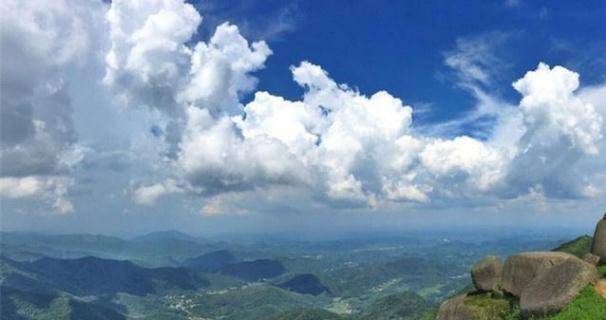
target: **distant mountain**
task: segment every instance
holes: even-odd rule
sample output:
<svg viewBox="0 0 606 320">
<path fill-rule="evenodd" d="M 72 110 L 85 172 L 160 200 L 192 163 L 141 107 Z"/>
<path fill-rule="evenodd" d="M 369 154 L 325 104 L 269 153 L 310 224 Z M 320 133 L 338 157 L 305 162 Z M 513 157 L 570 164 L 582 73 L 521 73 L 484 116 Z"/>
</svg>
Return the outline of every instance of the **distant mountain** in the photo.
<svg viewBox="0 0 606 320">
<path fill-rule="evenodd" d="M 204 240 L 201 238 L 195 237 L 185 233 L 179 231 L 173 230 L 166 230 L 162 231 L 157 231 L 151 232 L 134 238 L 131 240 L 138 241 L 153 241 L 171 239 L 177 240 L 198 242 Z"/>
<path fill-rule="evenodd" d="M 315 275 L 311 274 L 301 274 L 297 275 L 290 279 L 277 285 L 279 287 L 291 291 L 303 294 L 319 295 L 325 292 L 330 293 L 330 290 L 320 282 L 320 281 Z"/>
<path fill-rule="evenodd" d="M 183 266 L 189 269 L 200 272 L 215 272 L 219 270 L 223 267 L 229 264 L 237 263 L 238 259 L 228 250 L 219 250 L 217 251 L 213 251 L 197 257 L 188 259 L 183 262 Z"/>
<path fill-rule="evenodd" d="M 54 235 L 14 232 L 0 232 L 0 241 L 3 255 L 23 261 L 30 261 L 34 258 L 41 255 L 64 259 L 71 259 L 90 256 L 121 260 L 126 259 L 148 266 L 177 266 L 179 261 L 200 255 L 202 253 L 224 248 L 225 244 L 210 241 L 174 231 L 163 231 L 152 233 L 129 240 L 108 236 L 81 234 Z"/>
<path fill-rule="evenodd" d="M 32 262 L 16 262 L 8 260 L 3 260 L 3 273 L 2 277 L 6 279 L 5 283 L 19 289 L 36 287 L 39 292 L 41 286 L 71 293 L 77 295 L 88 295 L 111 294 L 122 292 L 140 296 L 166 289 L 194 290 L 198 287 L 208 285 L 208 281 L 183 268 L 147 268 L 141 267 L 129 261 L 112 260 L 93 257 L 83 257 L 85 258 L 71 259 L 43 258 Z"/>
<path fill-rule="evenodd" d="M 231 276 L 250 281 L 257 281 L 263 279 L 273 278 L 283 274 L 286 270 L 282 264 L 279 261 L 267 259 L 258 259 L 260 260 L 247 261 L 225 265 L 218 270 L 222 274 Z"/>
</svg>

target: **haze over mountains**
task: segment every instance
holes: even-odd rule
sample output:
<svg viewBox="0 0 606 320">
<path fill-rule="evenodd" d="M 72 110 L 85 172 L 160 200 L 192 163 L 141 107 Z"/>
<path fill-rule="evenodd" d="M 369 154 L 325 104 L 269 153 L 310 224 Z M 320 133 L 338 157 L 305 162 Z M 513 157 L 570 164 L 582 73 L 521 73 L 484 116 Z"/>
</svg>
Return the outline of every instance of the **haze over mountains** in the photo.
<svg viewBox="0 0 606 320">
<path fill-rule="evenodd" d="M 336 241 L 298 241 L 279 239 L 218 240 L 199 238 L 175 231 L 152 233 L 130 239 L 93 235 L 48 235 L 29 233 L 1 233 L 2 257 L 0 271 L 3 315 L 11 319 L 36 319 L 46 317 L 100 319 L 126 319 L 140 317 L 152 319 L 185 319 L 196 317 L 231 319 L 289 319 L 296 316 L 318 317 L 322 319 L 430 319 L 434 313 L 436 304 L 469 284 L 468 267 L 476 259 L 489 252 L 498 252 L 505 255 L 521 250 L 550 249 L 563 242 L 569 235 L 563 234 L 557 237 L 529 233 L 525 238 L 506 234 L 440 233 L 410 236 L 402 233 L 400 237 L 343 239 Z"/>
<path fill-rule="evenodd" d="M 23 320 L 76 319 L 287 320 L 596 320 L 606 313 L 606 216 L 606 99 L 606 1 L 488 0 L 449 1 L 172 0 L 1 0 L 0 11 L 0 319 Z"/>
</svg>

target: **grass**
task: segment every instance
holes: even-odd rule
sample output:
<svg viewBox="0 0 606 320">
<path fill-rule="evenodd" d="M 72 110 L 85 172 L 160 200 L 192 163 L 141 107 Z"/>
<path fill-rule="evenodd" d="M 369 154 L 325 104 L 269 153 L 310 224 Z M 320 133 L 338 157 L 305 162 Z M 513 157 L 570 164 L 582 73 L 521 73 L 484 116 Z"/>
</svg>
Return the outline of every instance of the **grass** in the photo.
<svg viewBox="0 0 606 320">
<path fill-rule="evenodd" d="M 506 319 L 512 312 L 509 300 L 498 298 L 493 298 L 490 294 L 486 294 L 476 294 L 470 295 L 465 299 L 464 304 L 470 308 L 474 314 L 474 319 L 483 320 L 487 320 Z"/>
<path fill-rule="evenodd" d="M 544 320 L 606 320 L 606 300 L 595 292 L 591 286 L 584 288 L 581 292 L 570 304 L 559 313 Z"/>
</svg>

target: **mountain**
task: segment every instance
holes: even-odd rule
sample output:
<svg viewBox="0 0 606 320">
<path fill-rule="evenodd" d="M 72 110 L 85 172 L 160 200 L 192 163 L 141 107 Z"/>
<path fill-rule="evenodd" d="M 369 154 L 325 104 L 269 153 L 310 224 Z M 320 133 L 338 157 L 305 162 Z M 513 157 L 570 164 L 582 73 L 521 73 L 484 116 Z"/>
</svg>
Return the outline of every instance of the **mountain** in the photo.
<svg viewBox="0 0 606 320">
<path fill-rule="evenodd" d="M 83 258 L 71 259 L 43 258 L 32 262 L 16 262 L 8 260 L 3 260 L 4 269 L 13 268 L 2 273 L 6 284 L 19 288 L 46 287 L 55 289 L 77 295 L 89 295 L 112 294 L 122 292 L 140 296 L 166 289 L 193 290 L 199 287 L 208 285 L 208 281 L 183 268 L 147 268 L 141 267 L 129 261 L 122 261 L 89 257 Z"/>
<path fill-rule="evenodd" d="M 569 253 L 574 255 L 578 257 L 582 257 L 584 255 L 590 252 L 591 249 L 592 237 L 588 236 L 589 235 L 584 235 L 573 240 L 562 244 L 557 247 L 552 251 L 557 251 Z"/>
<path fill-rule="evenodd" d="M 120 313 L 110 308 L 99 303 L 84 301 L 54 292 L 50 293 L 34 292 L 25 291 L 1 285 L 0 288 L 0 307 L 2 319 L 11 320 L 42 319 L 76 319 L 99 320 L 123 320 L 127 318 Z"/>
<path fill-rule="evenodd" d="M 435 315 L 433 306 L 424 300 L 422 297 L 415 293 L 411 292 L 404 292 L 380 298 L 375 301 L 359 320 L 389 320 L 393 319 L 404 320 L 409 320 L 434 319 Z"/>
<path fill-rule="evenodd" d="M 304 294 L 318 295 L 325 292 L 330 293 L 330 290 L 320 282 L 320 281 L 315 275 L 311 274 L 300 274 L 288 280 L 277 285 L 279 287 L 291 291 L 299 293 Z"/>
<path fill-rule="evenodd" d="M 136 237 L 131 240 L 136 241 L 153 241 L 170 239 L 195 242 L 199 241 L 203 241 L 203 239 L 195 237 L 185 233 L 179 231 L 173 230 L 165 230 L 161 231 L 156 231 L 152 232 Z"/>
<path fill-rule="evenodd" d="M 219 273 L 250 281 L 257 281 L 263 279 L 273 278 L 283 274 L 286 270 L 282 264 L 279 261 L 267 259 L 258 259 L 260 260 L 247 261 L 236 263 L 226 265 L 219 269 Z"/>
<path fill-rule="evenodd" d="M 81 234 L 53 235 L 18 232 L 0 232 L 0 239 L 2 254 L 11 258 L 23 261 L 31 261 L 38 257 L 43 256 L 65 259 L 71 259 L 89 256 L 93 256 L 110 259 L 121 260 L 125 259 L 134 261 L 138 264 L 151 267 L 156 266 L 179 266 L 178 261 L 197 256 L 202 253 L 224 248 L 224 244 L 190 236 L 176 231 L 158 231 L 129 240 L 108 236 Z"/>
<path fill-rule="evenodd" d="M 183 262 L 183 266 L 189 269 L 200 272 L 215 272 L 225 266 L 229 264 L 237 263 L 238 259 L 228 250 L 220 250 L 207 253 L 197 257 L 188 259 Z"/>
<path fill-rule="evenodd" d="M 350 318 L 333 313 L 323 309 L 295 309 L 293 310 L 287 311 L 275 316 L 268 319 L 270 320 L 345 320 Z"/>
</svg>

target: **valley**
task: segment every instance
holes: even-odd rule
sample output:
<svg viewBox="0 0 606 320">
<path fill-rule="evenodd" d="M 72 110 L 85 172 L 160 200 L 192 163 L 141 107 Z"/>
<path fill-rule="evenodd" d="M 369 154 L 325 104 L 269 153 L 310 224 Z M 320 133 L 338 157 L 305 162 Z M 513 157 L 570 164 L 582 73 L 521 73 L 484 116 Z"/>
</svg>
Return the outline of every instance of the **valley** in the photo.
<svg viewBox="0 0 606 320">
<path fill-rule="evenodd" d="M 543 250 L 556 247 L 572 236 L 563 232 L 555 235 L 533 234 L 522 237 L 510 234 L 440 232 L 423 234 L 404 234 L 392 236 L 313 241 L 249 239 L 209 239 L 176 232 L 156 232 L 129 239 L 94 235 L 51 235 L 3 232 L 1 240 L 2 254 L 0 271 L 3 319 L 46 319 L 61 318 L 84 319 L 375 319 L 433 319 L 439 303 L 470 285 L 469 269 L 474 261 L 487 254 L 505 255 L 522 250 Z"/>
</svg>

